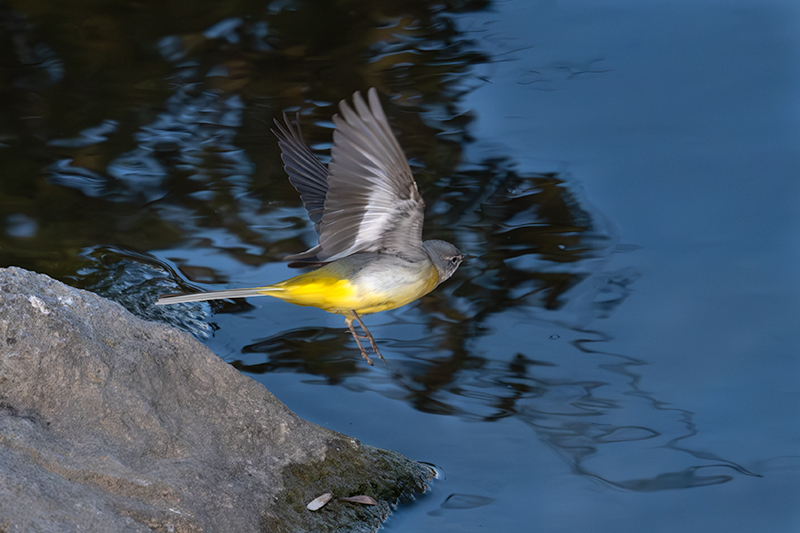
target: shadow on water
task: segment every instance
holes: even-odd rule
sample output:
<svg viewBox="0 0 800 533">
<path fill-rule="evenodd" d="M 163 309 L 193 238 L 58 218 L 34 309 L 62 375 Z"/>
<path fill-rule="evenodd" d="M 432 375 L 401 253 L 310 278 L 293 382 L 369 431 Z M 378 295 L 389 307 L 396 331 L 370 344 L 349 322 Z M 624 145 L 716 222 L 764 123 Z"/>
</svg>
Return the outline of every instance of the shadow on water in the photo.
<svg viewBox="0 0 800 533">
<path fill-rule="evenodd" d="M 639 273 L 631 269 L 607 272 L 605 265 L 618 248 L 613 235 L 585 203 L 570 176 L 557 173 L 521 173 L 508 157 L 467 161 L 464 148 L 473 142 L 472 116 L 459 105 L 473 82 L 472 67 L 496 61 L 457 28 L 460 13 L 488 8 L 488 2 L 422 2 L 353 4 L 309 2 L 175 3 L 174 14 L 163 17 L 160 6 L 97 10 L 82 2 L 55 9 L 2 10 L 5 107 L 0 113 L 0 163 L 3 167 L 0 262 L 43 272 L 116 300 L 140 316 L 175 324 L 204 339 L 239 315 L 256 312 L 247 302 L 219 302 L 167 308 L 154 308 L 156 294 L 239 284 L 235 272 L 268 265 L 308 247 L 312 233 L 303 210 L 281 167 L 277 144 L 268 131 L 273 118 L 285 110 L 299 110 L 306 138 L 325 161 L 337 102 L 357 90 L 377 86 L 427 202 L 425 237 L 447 239 L 478 258 L 463 265 L 457 276 L 413 307 L 391 315 L 403 338 L 378 340 L 394 357 L 384 373 L 365 367 L 342 328 L 303 327 L 263 334 L 265 327 L 248 330 L 252 340 L 237 353 L 224 355 L 236 368 L 251 374 L 293 372 L 321 377 L 319 384 L 374 391 L 427 412 L 490 423 L 512 417 L 525 423 L 578 473 L 629 491 L 651 491 L 724 483 L 736 473 L 754 475 L 736 464 L 684 444 L 697 431 L 691 412 L 671 407 L 640 388 L 639 360 L 592 349 L 604 336 L 584 330 L 584 324 L 612 313 L 626 298 Z M 76 21 L 77 34 L 57 30 L 59 18 Z M 682 452 L 683 461 L 663 459 L 663 451 Z"/>
</svg>

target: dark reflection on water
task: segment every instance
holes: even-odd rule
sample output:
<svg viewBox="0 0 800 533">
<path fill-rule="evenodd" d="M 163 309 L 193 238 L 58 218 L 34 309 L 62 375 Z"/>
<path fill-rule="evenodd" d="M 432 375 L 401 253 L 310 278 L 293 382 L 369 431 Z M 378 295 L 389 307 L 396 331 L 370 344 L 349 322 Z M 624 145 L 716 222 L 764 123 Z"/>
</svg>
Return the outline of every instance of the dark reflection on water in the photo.
<svg viewBox="0 0 800 533">
<path fill-rule="evenodd" d="M 718 484 L 750 471 L 712 453 L 695 450 L 686 442 L 697 432 L 691 411 L 673 408 L 639 387 L 638 360 L 594 350 L 591 345 L 608 339 L 582 331 L 581 324 L 609 315 L 626 299 L 639 274 L 635 269 L 606 270 L 606 262 L 618 250 L 615 238 L 576 192 L 571 175 L 521 172 L 510 158 L 490 156 L 469 161 L 465 149 L 473 142 L 472 115 L 461 107 L 474 65 L 506 60 L 489 56 L 456 25 L 457 14 L 489 7 L 483 2 L 430 3 L 241 2 L 224 9 L 218 2 L 195 2 L 170 19 L 154 6 L 88 16 L 82 4 L 64 11 L 24 13 L 1 7 L 5 29 L 2 57 L 8 68 L 0 120 L 3 206 L 0 221 L 0 262 L 40 271 L 115 299 L 140 316 L 176 324 L 203 339 L 234 324 L 237 316 L 259 317 L 256 305 L 237 301 L 158 308 L 151 305 L 158 293 L 240 285 L 239 273 L 274 263 L 309 246 L 312 234 L 298 197 L 285 178 L 269 125 L 282 111 L 299 109 L 305 135 L 324 160 L 331 139 L 330 120 L 341 97 L 377 85 L 427 201 L 426 238 L 446 238 L 477 258 L 464 264 L 456 276 L 410 309 L 394 313 L 380 343 L 392 355 L 384 373 L 364 366 L 343 328 L 250 326 L 238 351 L 221 355 L 241 370 L 253 374 L 293 372 L 321 377 L 316 383 L 384 394 L 426 412 L 489 423 L 512 417 L 522 421 L 578 474 L 595 477 L 623 490 L 650 491 Z M 86 34 L 51 32 L 57 16 L 77 21 Z M 451 505 L 474 507 L 488 500 L 468 495 L 453 499 Z M 680 452 L 682 461 L 662 461 L 663 450 Z M 642 460 L 616 464 L 633 454 Z"/>
<path fill-rule="evenodd" d="M 608 358 L 598 367 L 622 377 L 626 384 L 621 388 L 609 388 L 607 383 L 590 383 L 581 385 L 582 391 L 571 400 L 568 409 L 526 406 L 518 411 L 519 419 L 532 427 L 540 439 L 568 461 L 575 473 L 596 478 L 618 489 L 643 492 L 688 488 L 725 483 L 732 480 L 735 473 L 751 476 L 762 476 L 711 452 L 692 449 L 690 445 L 682 446 L 682 441 L 689 439 L 697 433 L 692 412 L 668 405 L 640 387 L 641 376 L 634 370 L 645 363 L 631 357 L 594 350 L 588 347 L 595 343 L 607 341 L 600 332 L 584 331 L 588 337 L 574 341 L 573 345 L 586 354 Z M 657 448 L 676 451 L 700 460 L 707 464 L 687 466 L 677 471 L 661 472 L 651 477 L 618 479 L 625 469 L 616 469 L 613 474 L 593 465 L 592 458 L 601 452 L 603 446 L 641 442 L 645 445 L 641 450 Z M 654 420 L 663 424 L 663 433 L 651 427 L 623 425 L 617 420 L 631 418 L 626 409 L 633 411 L 635 407 L 626 397 L 636 398 L 655 412 L 666 414 L 665 423 L 655 416 L 648 416 L 649 425 Z M 617 400 L 605 396 L 616 390 L 622 393 Z M 632 450 L 629 460 L 635 462 L 640 453 Z"/>
</svg>

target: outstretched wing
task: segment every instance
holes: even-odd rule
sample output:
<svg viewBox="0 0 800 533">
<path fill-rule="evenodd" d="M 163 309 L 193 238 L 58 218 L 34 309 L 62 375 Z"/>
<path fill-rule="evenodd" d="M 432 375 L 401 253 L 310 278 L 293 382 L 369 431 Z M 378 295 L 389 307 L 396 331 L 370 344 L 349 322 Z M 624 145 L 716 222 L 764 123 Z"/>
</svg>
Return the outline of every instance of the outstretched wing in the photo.
<svg viewBox="0 0 800 533">
<path fill-rule="evenodd" d="M 313 223 L 316 232 L 320 234 L 320 224 L 322 219 L 325 199 L 328 189 L 327 177 L 328 172 L 324 165 L 320 162 L 303 140 L 299 120 L 295 120 L 294 125 L 284 112 L 284 117 L 285 126 L 275 119 L 276 129 L 271 130 L 278 139 L 278 143 L 281 150 L 281 157 L 290 182 L 299 193 Z"/>
<path fill-rule="evenodd" d="M 339 104 L 341 114 L 332 117 L 336 128 L 333 135 L 332 160 L 328 169 L 323 166 L 302 139 L 299 123 L 294 124 L 284 115 L 285 126 L 275 121 L 277 129 L 272 131 L 278 137 L 285 169 L 293 186 L 297 189 L 319 236 L 319 244 L 306 252 L 286 257 L 290 260 L 309 260 L 328 262 L 362 251 L 384 251 L 413 259 L 426 258 L 421 239 L 424 206 L 406 158 L 389 125 L 375 89 L 371 88 L 368 93 L 369 106 L 358 91 L 353 96 L 354 109 L 344 100 Z"/>
<path fill-rule="evenodd" d="M 340 102 L 340 114 L 332 117 L 336 127 L 333 138 L 332 159 L 328 169 L 328 187 L 320 229 L 319 248 L 315 254 L 319 260 L 331 261 L 362 251 L 384 251 L 413 259 L 422 259 L 426 256 L 422 246 L 421 233 L 424 214 L 424 203 L 419 193 L 406 158 L 389 125 L 375 89 L 371 88 L 368 93 L 369 106 L 358 91 L 353 96 L 354 109 L 344 101 Z"/>
</svg>

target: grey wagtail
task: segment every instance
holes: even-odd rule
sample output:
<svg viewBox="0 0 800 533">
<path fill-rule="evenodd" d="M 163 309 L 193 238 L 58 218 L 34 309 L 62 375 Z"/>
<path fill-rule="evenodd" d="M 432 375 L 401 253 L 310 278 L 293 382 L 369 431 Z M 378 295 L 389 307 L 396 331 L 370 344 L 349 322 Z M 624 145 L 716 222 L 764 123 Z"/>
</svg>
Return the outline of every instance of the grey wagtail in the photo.
<svg viewBox="0 0 800 533">
<path fill-rule="evenodd" d="M 370 88 L 366 104 L 359 91 L 353 95 L 353 108 L 344 100 L 339 103 L 340 114 L 333 117 L 335 127 L 330 161 L 327 170 L 303 141 L 299 122 L 293 124 L 284 113 L 285 126 L 275 120 L 276 130 L 285 170 L 291 183 L 299 193 L 318 235 L 318 244 L 305 252 L 285 258 L 320 268 L 271 285 L 253 288 L 160 296 L 156 304 L 164 304 L 269 295 L 302 306 L 312 306 L 343 316 L 365 360 L 373 364 L 359 339 L 366 338 L 377 355 L 383 359 L 372 336 L 359 316 L 401 307 L 424 296 L 453 275 L 465 257 L 450 243 L 439 240 L 422 241 L 424 205 L 407 160 L 387 121 L 375 88 Z M 353 327 L 355 319 L 365 334 L 360 336 Z"/>
</svg>

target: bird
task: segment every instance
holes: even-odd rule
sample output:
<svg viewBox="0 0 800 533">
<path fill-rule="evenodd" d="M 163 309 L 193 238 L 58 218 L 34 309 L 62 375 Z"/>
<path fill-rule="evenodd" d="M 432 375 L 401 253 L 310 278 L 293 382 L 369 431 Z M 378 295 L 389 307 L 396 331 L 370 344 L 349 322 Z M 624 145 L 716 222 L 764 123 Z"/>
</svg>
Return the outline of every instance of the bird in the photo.
<svg viewBox="0 0 800 533">
<path fill-rule="evenodd" d="M 402 307 L 426 295 L 454 274 L 465 257 L 454 244 L 441 240 L 421 240 L 425 204 L 419 192 L 407 159 L 391 128 L 380 102 L 377 89 L 368 89 L 366 102 L 358 90 L 352 96 L 352 107 L 345 99 L 339 102 L 339 113 L 332 118 L 335 127 L 330 162 L 326 168 L 303 140 L 298 117 L 292 122 L 284 112 L 284 125 L 275 118 L 273 132 L 277 137 L 283 163 L 290 182 L 299 193 L 318 237 L 317 244 L 305 252 L 285 257 L 291 264 L 319 267 L 313 270 L 270 285 L 260 287 L 206 292 L 160 295 L 157 305 L 260 296 L 270 296 L 301 306 L 311 306 L 345 317 L 345 322 L 363 357 L 369 365 L 374 365 L 361 341 L 366 338 L 374 353 L 386 361 L 360 316 Z M 364 334 L 356 332 L 354 322 L 358 323 Z"/>
</svg>

